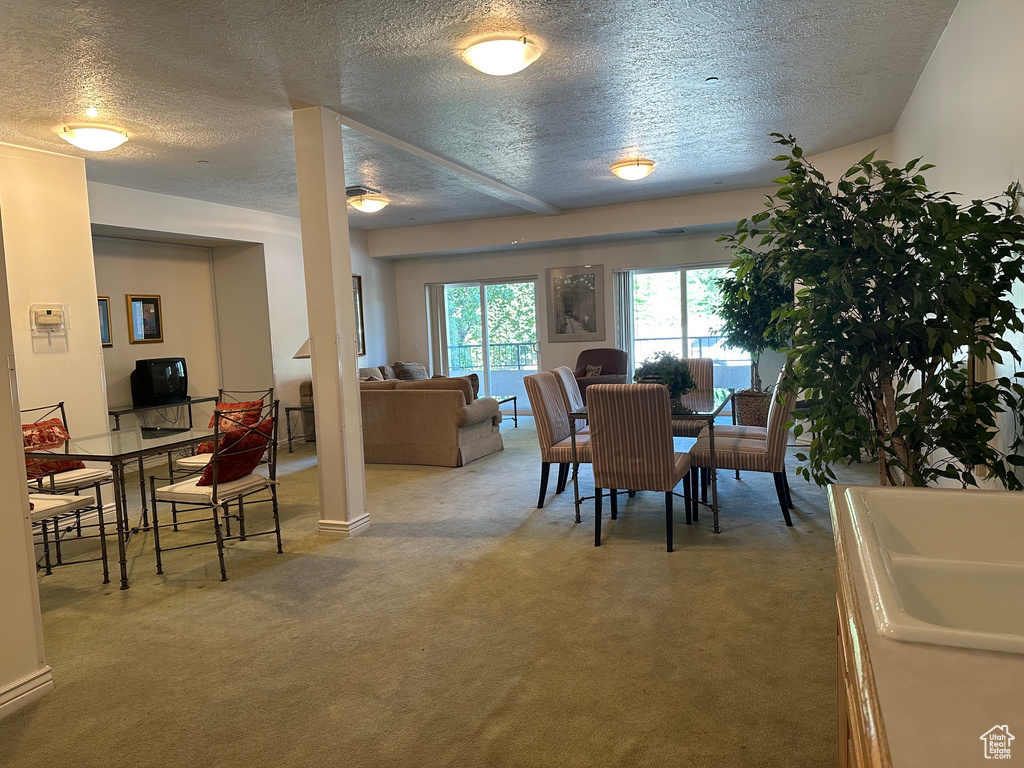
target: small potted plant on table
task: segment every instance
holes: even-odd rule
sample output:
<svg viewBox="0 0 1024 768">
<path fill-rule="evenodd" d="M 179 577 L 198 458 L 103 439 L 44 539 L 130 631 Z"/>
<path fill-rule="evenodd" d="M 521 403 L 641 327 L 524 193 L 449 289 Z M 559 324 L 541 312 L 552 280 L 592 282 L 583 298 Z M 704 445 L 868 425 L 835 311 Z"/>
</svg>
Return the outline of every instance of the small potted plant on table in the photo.
<svg viewBox="0 0 1024 768">
<path fill-rule="evenodd" d="M 676 400 L 696 385 L 687 362 L 667 352 L 656 352 L 654 357 L 645 361 L 636 369 L 633 380 L 638 383 L 655 383 L 665 385 L 668 389 L 670 398 Z"/>
</svg>

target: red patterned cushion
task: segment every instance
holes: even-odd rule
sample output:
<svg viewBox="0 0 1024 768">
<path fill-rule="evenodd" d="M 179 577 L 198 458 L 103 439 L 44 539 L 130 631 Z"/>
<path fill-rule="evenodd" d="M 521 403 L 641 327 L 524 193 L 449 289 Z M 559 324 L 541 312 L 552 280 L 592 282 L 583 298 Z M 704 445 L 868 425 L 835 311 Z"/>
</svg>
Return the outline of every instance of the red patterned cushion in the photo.
<svg viewBox="0 0 1024 768">
<path fill-rule="evenodd" d="M 220 441 L 217 464 L 217 478 L 219 484 L 233 481 L 252 473 L 262 458 L 273 434 L 274 418 L 268 417 L 253 428 L 239 427 L 224 434 Z M 205 469 L 197 485 L 208 486 L 213 484 L 213 466 L 212 461 Z"/>
<path fill-rule="evenodd" d="M 53 418 L 44 421 L 23 425 L 23 444 L 26 452 L 55 450 L 61 448 L 70 436 L 60 418 Z M 57 459 L 34 459 L 26 457 L 26 470 L 28 479 L 37 479 L 53 473 L 85 468 L 85 463 L 79 460 Z"/>
<path fill-rule="evenodd" d="M 234 403 L 224 403 L 218 402 L 215 410 L 222 412 L 219 430 L 223 436 L 242 425 L 251 426 L 259 421 L 263 404 L 263 399 Z M 196 453 L 213 453 L 213 441 L 206 441 L 197 446 Z M 208 428 L 214 428 L 216 414 L 211 416 Z M 244 412 L 227 416 L 223 413 L 240 412 Z"/>
<path fill-rule="evenodd" d="M 53 418 L 44 421 L 22 425 L 23 433 L 23 443 L 26 451 L 45 450 L 51 450 L 63 446 L 64 442 L 71 437 L 60 418 Z"/>
</svg>

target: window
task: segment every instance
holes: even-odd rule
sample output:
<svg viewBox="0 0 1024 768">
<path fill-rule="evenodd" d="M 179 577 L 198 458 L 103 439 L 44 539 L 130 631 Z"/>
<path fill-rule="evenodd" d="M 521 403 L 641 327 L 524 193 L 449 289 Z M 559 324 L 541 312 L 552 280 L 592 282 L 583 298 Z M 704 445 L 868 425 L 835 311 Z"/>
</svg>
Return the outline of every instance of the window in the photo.
<svg viewBox="0 0 1024 768">
<path fill-rule="evenodd" d="M 751 358 L 745 351 L 729 347 L 718 332 L 721 323 L 713 308 L 716 291 L 715 281 L 727 274 L 727 267 L 679 269 L 645 272 L 634 272 L 632 276 L 632 338 L 622 340 L 631 347 L 633 361 L 636 365 L 663 350 L 682 357 L 711 357 L 714 361 L 714 382 L 717 387 L 749 388 Z"/>
<path fill-rule="evenodd" d="M 436 308 L 435 337 L 443 338 L 443 344 L 435 344 L 440 359 L 434 358 L 446 375 L 459 377 L 475 372 L 481 379 L 480 395 L 516 395 L 526 399 L 523 377 L 538 371 L 536 281 L 530 279 L 500 282 L 447 284 L 433 287 L 431 294 L 441 306 Z"/>
</svg>

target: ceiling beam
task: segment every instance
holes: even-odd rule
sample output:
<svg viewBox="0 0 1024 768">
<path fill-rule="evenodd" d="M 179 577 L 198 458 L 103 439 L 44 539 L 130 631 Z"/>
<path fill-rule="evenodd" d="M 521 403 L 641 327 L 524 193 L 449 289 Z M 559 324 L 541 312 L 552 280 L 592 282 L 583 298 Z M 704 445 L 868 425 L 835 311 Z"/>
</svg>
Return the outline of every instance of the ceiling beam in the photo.
<svg viewBox="0 0 1024 768">
<path fill-rule="evenodd" d="M 467 167 L 447 159 L 354 120 L 344 115 L 340 115 L 341 124 L 371 138 L 421 158 L 435 165 L 445 168 L 470 179 L 482 185 L 482 191 L 496 198 L 532 212 L 549 216 L 559 215 L 563 213 L 562 209 L 527 194 Z"/>
</svg>

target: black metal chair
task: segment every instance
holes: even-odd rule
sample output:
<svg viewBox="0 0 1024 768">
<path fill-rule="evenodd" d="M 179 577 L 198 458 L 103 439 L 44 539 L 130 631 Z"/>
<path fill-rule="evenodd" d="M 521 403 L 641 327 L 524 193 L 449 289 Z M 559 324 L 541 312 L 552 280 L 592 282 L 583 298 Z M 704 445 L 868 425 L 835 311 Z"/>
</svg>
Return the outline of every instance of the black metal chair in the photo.
<svg viewBox="0 0 1024 768">
<path fill-rule="evenodd" d="M 101 488 L 98 481 L 94 486 L 94 496 L 45 494 L 30 494 L 30 518 L 34 543 L 42 548 L 42 554 L 37 561 L 37 569 L 43 569 L 48 576 L 55 567 L 100 561 L 102 565 L 103 583 L 109 583 L 108 554 Z M 77 542 L 99 538 L 100 553 L 98 557 L 87 556 L 76 546 L 78 554 L 69 559 L 65 554 L 66 538 Z M 83 522 L 83 515 L 93 510 L 96 514 L 96 521 Z M 85 533 L 95 528 L 97 533 Z"/>
<path fill-rule="evenodd" d="M 276 482 L 278 417 L 279 404 L 276 400 L 259 408 L 230 411 L 214 411 L 213 451 L 207 465 L 184 478 L 157 488 L 157 476 L 150 476 L 150 491 L 153 515 L 153 532 L 158 574 L 163 574 L 163 552 L 216 543 L 222 580 L 227 580 L 225 561 L 225 541 L 243 541 L 259 536 L 275 534 L 278 554 L 283 551 L 282 546 Z M 159 520 L 159 504 L 171 504 L 175 512 L 174 530 L 188 529 L 197 524 L 212 523 L 214 539 L 189 540 L 174 546 L 168 546 L 161 540 L 162 530 Z M 256 504 L 269 504 L 272 510 L 273 528 L 255 532 L 246 529 L 246 509 Z M 230 522 L 233 518 L 237 523 L 237 534 L 232 536 Z M 256 469 L 264 462 L 267 469 L 264 475 Z"/>
</svg>

